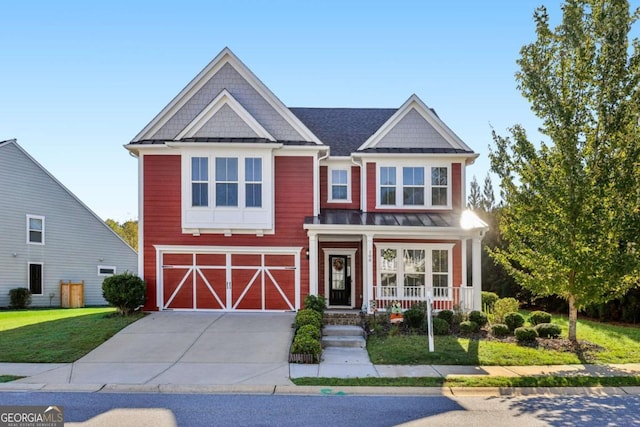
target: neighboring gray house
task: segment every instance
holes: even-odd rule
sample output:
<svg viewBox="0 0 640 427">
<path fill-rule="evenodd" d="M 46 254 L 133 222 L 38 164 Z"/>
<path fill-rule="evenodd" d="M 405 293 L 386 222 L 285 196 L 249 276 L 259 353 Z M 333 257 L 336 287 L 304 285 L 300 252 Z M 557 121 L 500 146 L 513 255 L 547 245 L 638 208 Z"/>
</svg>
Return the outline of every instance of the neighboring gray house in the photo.
<svg viewBox="0 0 640 427">
<path fill-rule="evenodd" d="M 30 288 L 32 295 L 32 306 L 60 306 L 60 281 L 84 281 L 84 305 L 106 305 L 101 288 L 104 278 L 113 273 L 137 272 L 137 253 L 93 212 L 46 170 L 13 140 L 0 141 L 0 307 L 9 305 L 9 290 L 16 287 Z"/>
</svg>

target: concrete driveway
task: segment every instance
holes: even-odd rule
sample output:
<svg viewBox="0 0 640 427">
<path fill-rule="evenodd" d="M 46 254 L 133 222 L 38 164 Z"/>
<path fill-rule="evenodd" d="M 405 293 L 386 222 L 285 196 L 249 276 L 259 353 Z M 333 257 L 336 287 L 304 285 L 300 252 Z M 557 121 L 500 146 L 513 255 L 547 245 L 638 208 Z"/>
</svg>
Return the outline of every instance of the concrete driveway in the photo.
<svg viewBox="0 0 640 427">
<path fill-rule="evenodd" d="M 194 312 L 154 312 L 122 330 L 109 340 L 76 362 L 57 367 L 42 373 L 18 381 L 23 383 L 64 384 L 147 384 L 222 385 L 250 384 L 255 385 L 290 385 L 289 375 L 288 352 L 293 334 L 294 313 L 216 313 Z"/>
</svg>

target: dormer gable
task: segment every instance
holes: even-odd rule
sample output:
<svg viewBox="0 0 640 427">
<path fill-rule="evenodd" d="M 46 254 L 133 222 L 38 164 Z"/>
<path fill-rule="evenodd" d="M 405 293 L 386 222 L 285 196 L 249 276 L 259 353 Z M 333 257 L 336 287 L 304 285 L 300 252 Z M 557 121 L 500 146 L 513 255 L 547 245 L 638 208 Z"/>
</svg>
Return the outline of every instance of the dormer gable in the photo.
<svg viewBox="0 0 640 427">
<path fill-rule="evenodd" d="M 433 152 L 474 152 L 430 109 L 417 95 L 413 94 L 382 126 L 359 147 L 357 151 L 363 151 L 381 149 L 420 149 Z"/>
<path fill-rule="evenodd" d="M 229 48 L 225 48 L 133 139 L 133 143 L 152 140 L 167 141 L 176 141 L 188 134 L 202 133 L 208 130 L 218 130 L 223 115 L 233 118 L 240 125 L 240 132 L 247 134 L 254 133 L 271 140 L 312 142 L 321 146 L 321 141 L 241 62 Z M 242 126 L 242 122 L 248 126 Z"/>
<path fill-rule="evenodd" d="M 177 135 L 176 139 L 180 140 L 186 138 L 204 137 L 229 138 L 264 138 L 275 142 L 275 138 L 225 89 L 224 88 L 221 93 L 213 100 Z"/>
</svg>

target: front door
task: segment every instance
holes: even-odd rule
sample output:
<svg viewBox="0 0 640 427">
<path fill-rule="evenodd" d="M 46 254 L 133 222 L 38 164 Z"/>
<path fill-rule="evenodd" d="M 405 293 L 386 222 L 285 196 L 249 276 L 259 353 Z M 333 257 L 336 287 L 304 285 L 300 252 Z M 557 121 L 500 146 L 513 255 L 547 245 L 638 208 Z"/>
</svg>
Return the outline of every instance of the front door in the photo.
<svg viewBox="0 0 640 427">
<path fill-rule="evenodd" d="M 351 306 L 351 274 L 350 257 L 343 255 L 329 255 L 329 298 L 328 305 L 333 306 Z"/>
</svg>

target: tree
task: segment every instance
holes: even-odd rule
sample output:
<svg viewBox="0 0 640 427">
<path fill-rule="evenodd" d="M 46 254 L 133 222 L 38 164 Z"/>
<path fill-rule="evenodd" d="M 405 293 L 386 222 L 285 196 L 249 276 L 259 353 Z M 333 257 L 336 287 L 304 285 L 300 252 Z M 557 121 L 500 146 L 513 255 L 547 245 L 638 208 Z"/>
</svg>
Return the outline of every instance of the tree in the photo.
<svg viewBox="0 0 640 427">
<path fill-rule="evenodd" d="M 521 48 L 520 71 L 515 75 L 519 90 L 530 101 L 532 110 L 544 122 L 540 130 L 551 142 L 537 146 L 530 142 L 524 129 L 518 125 L 512 127 L 508 138 L 493 133 L 494 147 L 490 154 L 492 169 L 501 179 L 502 197 L 505 203 L 500 222 L 500 230 L 507 243 L 506 248 L 492 251 L 492 256 L 525 288 L 540 296 L 556 295 L 566 300 L 569 306 L 569 339 L 576 341 L 577 311 L 589 304 L 611 300 L 639 284 L 640 258 L 637 243 L 640 231 L 640 44 L 636 38 L 630 47 L 628 34 L 640 15 L 640 9 L 630 14 L 627 0 L 569 0 L 564 4 L 562 23 L 552 31 L 546 9 L 540 6 L 534 14 L 537 40 Z"/>
<path fill-rule="evenodd" d="M 479 211 L 482 207 L 482 195 L 480 191 L 480 187 L 474 174 L 470 185 L 470 189 L 467 206 L 470 210 Z"/>
<path fill-rule="evenodd" d="M 483 186 L 482 201 L 482 207 L 485 212 L 490 212 L 494 209 L 495 205 L 495 198 L 493 185 L 489 174 L 487 174 L 485 178 Z"/>
<path fill-rule="evenodd" d="M 108 219 L 104 222 L 113 230 L 128 244 L 134 249 L 137 250 L 138 248 L 138 220 L 129 220 L 121 224 L 116 221 L 112 219 Z"/>
</svg>

